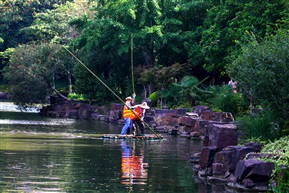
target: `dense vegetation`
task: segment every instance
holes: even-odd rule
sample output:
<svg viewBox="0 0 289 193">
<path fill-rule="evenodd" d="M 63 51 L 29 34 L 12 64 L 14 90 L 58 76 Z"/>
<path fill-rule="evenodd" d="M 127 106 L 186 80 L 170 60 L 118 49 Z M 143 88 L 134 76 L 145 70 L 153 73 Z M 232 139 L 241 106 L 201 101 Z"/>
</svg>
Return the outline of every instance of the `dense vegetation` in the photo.
<svg viewBox="0 0 289 193">
<path fill-rule="evenodd" d="M 37 102 L 45 102 L 45 98 L 53 92 L 65 91 L 75 98 L 80 97 L 96 101 L 100 104 L 110 103 L 118 100 L 91 73 L 84 68 L 76 58 L 80 59 L 85 65 L 122 98 L 136 91 L 138 99 L 150 97 L 154 106 L 185 107 L 191 108 L 195 105 L 203 104 L 211 106 L 215 111 L 230 111 L 241 121 L 244 131 L 248 137 L 255 137 L 261 140 L 274 140 L 289 134 L 289 100 L 288 96 L 289 40 L 289 2 L 285 0 L 274 1 L 264 0 L 246 0 L 242 1 L 228 0 L 186 0 L 182 1 L 174 0 L 77 0 L 73 1 L 55 0 L 46 1 L 0 0 L 0 55 L 1 83 L 9 86 L 14 101 L 21 105 L 28 105 Z M 238 93 L 233 93 L 227 83 L 231 79 L 238 82 Z M 264 109 L 262 113 L 253 117 L 248 115 L 249 110 L 256 107 Z M 66 51 L 63 46 L 69 49 L 74 56 Z"/>
<path fill-rule="evenodd" d="M 288 2 L 284 0 L 276 2 L 247 0 L 242 2 L 229 0 L 223 1 L 152 1 L 148 0 L 138 1 L 113 0 L 107 1 L 19 1 L 0 1 L 1 15 L 0 37 L 1 65 L 4 84 L 8 83 L 15 102 L 22 105 L 45 101 L 45 97 L 53 92 L 64 91 L 76 96 L 96 101 L 100 105 L 118 100 L 96 78 L 79 63 L 78 58 L 121 98 L 136 92 L 139 100 L 150 97 L 154 106 L 189 107 L 200 104 L 210 105 L 215 111 L 231 111 L 235 116 L 244 115 L 249 109 L 257 106 L 268 109 L 274 115 L 278 115 L 274 122 L 280 126 L 278 136 L 287 132 L 289 106 L 287 81 L 288 55 Z M 238 82 L 238 93 L 233 94 L 228 86 L 224 86 L 231 78 Z M 69 49 L 73 55 L 65 51 L 64 46 Z"/>
</svg>

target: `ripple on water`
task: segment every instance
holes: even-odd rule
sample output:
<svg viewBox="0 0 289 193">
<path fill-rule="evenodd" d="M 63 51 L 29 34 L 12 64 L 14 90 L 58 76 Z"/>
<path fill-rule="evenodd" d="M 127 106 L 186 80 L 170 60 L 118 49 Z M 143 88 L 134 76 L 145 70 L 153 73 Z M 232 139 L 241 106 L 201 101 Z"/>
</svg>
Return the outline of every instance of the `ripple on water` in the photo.
<svg viewBox="0 0 289 193">
<path fill-rule="evenodd" d="M 42 121 L 26 120 L 18 120 L 4 119 L 0 119 L 0 124 L 17 125 L 53 125 L 57 126 L 73 124 L 76 121 L 72 119 L 56 119 L 49 121 Z"/>
</svg>

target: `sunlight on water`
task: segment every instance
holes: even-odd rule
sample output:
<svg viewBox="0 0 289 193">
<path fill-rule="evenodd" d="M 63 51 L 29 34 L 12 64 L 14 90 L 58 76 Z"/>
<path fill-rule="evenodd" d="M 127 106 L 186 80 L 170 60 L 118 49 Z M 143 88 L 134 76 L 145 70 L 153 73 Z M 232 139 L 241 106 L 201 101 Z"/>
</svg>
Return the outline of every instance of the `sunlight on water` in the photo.
<svg viewBox="0 0 289 193">
<path fill-rule="evenodd" d="M 51 121 L 49 122 L 45 121 L 41 121 L 25 120 L 14 120 L 4 119 L 0 119 L 0 124 L 10 124 L 27 125 L 64 125 L 71 124 L 76 121 L 72 119 L 58 120 Z"/>
<path fill-rule="evenodd" d="M 19 112 L 34 113 L 38 113 L 40 110 L 40 105 L 35 105 L 35 107 L 27 108 L 22 108 L 18 106 L 11 102 L 0 102 L 0 111 L 7 112 Z"/>
</svg>

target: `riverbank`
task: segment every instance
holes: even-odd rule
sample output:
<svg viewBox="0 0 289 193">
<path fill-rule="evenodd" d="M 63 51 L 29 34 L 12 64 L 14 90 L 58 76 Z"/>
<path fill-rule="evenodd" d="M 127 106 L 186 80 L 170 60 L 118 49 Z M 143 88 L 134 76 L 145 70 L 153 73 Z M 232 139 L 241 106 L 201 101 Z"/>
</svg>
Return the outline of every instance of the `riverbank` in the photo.
<svg viewBox="0 0 289 193">
<path fill-rule="evenodd" d="M 193 164 L 193 168 L 199 180 L 205 183 L 220 185 L 225 188 L 230 188 L 244 191 L 267 192 L 269 189 L 269 181 L 274 168 L 274 164 L 270 162 L 262 162 L 258 158 L 266 156 L 259 153 L 263 145 L 256 143 L 249 143 L 242 146 L 238 146 L 238 140 L 242 136 L 238 126 L 230 112 L 214 112 L 207 106 L 195 106 L 191 112 L 184 108 L 176 109 L 158 109 L 152 108 L 146 112 L 146 116 L 144 120 L 156 133 L 167 133 L 196 140 L 202 140 L 203 147 L 201 151 L 191 156 L 191 160 Z M 63 118 L 86 119 L 124 124 L 122 117 L 122 112 L 123 104 L 113 103 L 109 108 L 103 107 L 91 106 L 88 102 L 72 101 L 63 100 L 56 97 L 51 97 L 51 105 L 45 107 L 40 110 L 40 114 L 43 116 Z"/>
</svg>

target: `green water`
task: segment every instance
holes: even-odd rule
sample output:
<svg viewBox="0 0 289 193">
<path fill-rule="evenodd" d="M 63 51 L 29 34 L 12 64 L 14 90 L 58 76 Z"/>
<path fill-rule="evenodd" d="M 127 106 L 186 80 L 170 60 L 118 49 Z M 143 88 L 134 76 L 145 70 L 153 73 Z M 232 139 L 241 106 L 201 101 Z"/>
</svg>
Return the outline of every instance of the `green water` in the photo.
<svg viewBox="0 0 289 193">
<path fill-rule="evenodd" d="M 164 140 L 139 141 L 135 140 L 121 140 L 101 139 L 101 135 L 107 133 L 120 133 L 122 126 L 97 121 L 64 119 L 52 119 L 40 117 L 35 113 L 0 112 L 0 193 L 12 192 L 25 193 L 96 192 L 138 192 L 165 193 L 169 192 L 180 193 L 188 192 L 192 193 L 207 192 L 203 185 L 195 182 L 189 159 L 191 154 L 200 150 L 200 141 L 194 141 L 184 138 L 164 134 Z M 150 133 L 147 129 L 145 133 Z"/>
</svg>

